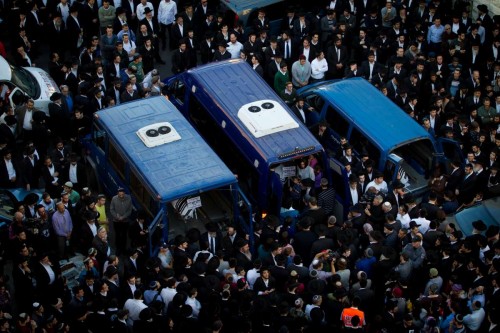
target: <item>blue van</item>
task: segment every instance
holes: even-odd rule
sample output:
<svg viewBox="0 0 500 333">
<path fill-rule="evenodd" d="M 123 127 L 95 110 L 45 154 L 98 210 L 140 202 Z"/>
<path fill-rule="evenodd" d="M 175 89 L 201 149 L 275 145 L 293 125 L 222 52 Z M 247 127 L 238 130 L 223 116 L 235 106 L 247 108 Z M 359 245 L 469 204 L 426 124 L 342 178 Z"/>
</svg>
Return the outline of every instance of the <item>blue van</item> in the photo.
<svg viewBox="0 0 500 333">
<path fill-rule="evenodd" d="M 221 9 L 225 11 L 225 16 L 228 22 L 234 22 L 235 25 L 238 21 L 242 22 L 245 33 L 254 32 L 258 34 L 260 31 L 253 31 L 252 22 L 257 18 L 259 9 L 262 8 L 266 11 L 266 16 L 269 20 L 270 28 L 268 32 L 268 36 L 278 36 L 280 33 L 280 27 L 282 19 L 286 14 L 286 2 L 283 0 L 224 0 L 220 2 Z"/>
<path fill-rule="evenodd" d="M 108 194 L 114 195 L 119 187 L 123 187 L 132 197 L 134 206 L 145 211 L 153 221 L 150 225 L 150 242 L 155 229 L 161 224 L 163 228 L 163 239 L 168 240 L 169 223 L 180 215 L 176 213 L 174 203 L 184 203 L 187 209 L 196 210 L 199 219 L 215 220 L 231 213 L 235 221 L 240 221 L 239 216 L 240 207 L 245 200 L 244 196 L 240 194 L 237 179 L 200 136 L 197 132 L 165 97 L 160 96 L 122 104 L 97 112 L 94 119 L 88 159 L 94 169 L 96 176 Z M 247 205 L 249 214 L 247 220 L 251 218 L 251 207 Z M 150 246 L 151 251 L 155 246 Z"/>
<path fill-rule="evenodd" d="M 287 177 L 296 174 L 296 166 L 299 160 L 307 159 L 311 155 L 315 155 L 322 167 L 325 177 L 328 177 L 327 157 L 322 146 L 310 132 L 295 116 L 284 102 L 246 62 L 240 59 L 233 59 L 221 62 L 216 62 L 194 68 L 166 80 L 168 95 L 171 101 L 200 133 L 221 158 L 239 177 L 240 185 L 252 204 L 262 212 L 278 215 L 280 210 L 284 194 L 282 181 Z"/>
<path fill-rule="evenodd" d="M 453 152 L 456 157 L 461 156 L 461 151 L 457 142 L 451 139 L 441 138 L 435 139 L 420 125 L 374 87 L 367 81 L 361 78 L 351 78 L 353 79 L 325 81 L 298 90 L 298 94 L 310 105 L 314 107 L 317 112 L 309 113 L 308 123 L 315 124 L 322 120 L 328 123 L 334 147 L 328 147 L 333 151 L 341 149 L 340 144 L 341 137 L 345 137 L 352 146 L 354 153 L 358 155 L 365 151 L 375 163 L 374 167 L 383 173 L 388 184 L 401 177 L 407 192 L 412 192 L 415 196 L 419 196 L 428 191 L 428 180 L 437 164 L 445 164 L 449 162 L 443 151 Z M 334 160 L 330 161 L 339 174 L 345 167 Z M 347 180 L 345 179 L 342 192 L 347 195 Z"/>
</svg>

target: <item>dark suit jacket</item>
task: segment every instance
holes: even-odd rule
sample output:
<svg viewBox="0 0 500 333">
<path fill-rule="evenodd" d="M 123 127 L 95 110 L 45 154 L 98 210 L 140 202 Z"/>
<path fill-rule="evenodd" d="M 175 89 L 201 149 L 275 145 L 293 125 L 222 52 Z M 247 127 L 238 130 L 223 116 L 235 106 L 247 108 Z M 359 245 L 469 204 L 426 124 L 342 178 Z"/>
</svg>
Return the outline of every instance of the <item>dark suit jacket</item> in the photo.
<svg viewBox="0 0 500 333">
<path fill-rule="evenodd" d="M 37 158 L 35 154 L 34 159 L 34 166 L 32 163 L 29 157 L 25 157 L 23 160 L 22 165 L 22 182 L 23 186 L 30 184 L 31 189 L 32 188 L 37 188 L 39 183 L 40 171 L 40 167 L 38 158 Z"/>
<path fill-rule="evenodd" d="M 358 201 L 360 200 L 363 194 L 362 190 L 361 185 L 358 184 L 356 188 L 356 190 L 358 194 Z M 348 193 L 349 197 L 348 199 L 349 201 L 349 205 L 353 205 L 353 202 L 352 197 L 350 191 L 350 189 Z"/>
<path fill-rule="evenodd" d="M 144 24 L 147 28 L 148 34 L 150 34 L 152 36 L 154 34 L 158 35 L 160 31 L 160 28 L 157 20 L 156 17 L 153 17 L 152 20 L 153 25 L 153 29 L 151 27 L 146 17 L 139 22 L 139 27 Z M 154 29 L 154 31 L 152 30 Z M 141 44 L 142 46 L 142 43 Z"/>
<path fill-rule="evenodd" d="M 208 248 L 210 252 L 211 250 L 211 248 L 209 242 L 208 236 L 208 232 L 206 232 L 202 234 L 200 238 L 200 245 L 202 249 L 203 250 Z M 217 232 L 217 234 L 215 238 L 215 250 L 216 252 L 220 250 L 222 250 L 222 234 L 219 232 Z"/>
<path fill-rule="evenodd" d="M 270 275 L 269 280 L 267 288 L 262 277 L 258 277 L 255 282 L 253 288 L 253 290 L 257 293 L 265 291 L 270 291 L 268 290 L 276 289 L 276 279 Z"/>
<path fill-rule="evenodd" d="M 82 252 L 80 253 L 86 253 L 92 245 L 93 240 L 94 236 L 91 229 L 90 228 L 86 221 L 82 223 L 81 228 L 79 231 L 79 242 L 80 249 Z M 99 229 L 99 225 L 97 221 L 95 223 L 97 229 Z"/>
<path fill-rule="evenodd" d="M 77 184 L 81 187 L 86 186 L 87 184 L 87 176 L 85 167 L 82 163 L 78 162 L 77 165 L 77 178 L 78 182 L 75 184 Z M 69 180 L 69 175 L 70 163 L 67 163 L 64 169 L 63 176 L 64 179 Z"/>
<path fill-rule="evenodd" d="M 188 70 L 189 66 L 190 58 L 187 50 L 183 52 L 181 52 L 179 48 L 173 52 L 172 57 L 172 71 L 174 74 L 178 74 L 184 72 L 187 68 Z"/>
<path fill-rule="evenodd" d="M 183 38 L 187 38 L 187 25 L 183 23 L 182 29 L 178 24 L 174 23 L 171 28 L 171 33 L 170 35 L 172 39 L 172 45 L 176 47 L 180 46 L 179 45 L 179 41 Z M 181 33 L 182 30 L 182 35 Z"/>
<path fill-rule="evenodd" d="M 461 182 L 458 186 L 457 188 L 459 191 L 458 199 L 459 203 L 470 202 L 474 197 L 476 193 L 476 177 L 474 173 L 473 173 L 468 177 L 464 176 L 464 177 Z"/>
<path fill-rule="evenodd" d="M 75 19 L 70 15 L 67 20 L 66 22 L 67 28 L 67 35 L 70 47 L 72 48 L 76 48 L 78 39 L 81 31 L 84 27 L 83 26 L 83 21 L 82 23 L 78 16 L 77 18 L 78 20 L 78 24 Z"/>
<path fill-rule="evenodd" d="M 130 101 L 136 100 L 140 98 L 140 97 L 137 91 L 134 90 L 133 94 L 131 95 L 126 91 L 123 92 L 121 96 L 121 102 L 124 103 Z"/>
<path fill-rule="evenodd" d="M 16 173 L 16 181 L 12 182 L 9 180 L 7 166 L 6 166 L 4 158 L 0 158 L 0 187 L 13 188 L 17 187 L 21 184 L 22 178 L 22 171 L 17 161 L 13 158 L 11 160 L 15 171 Z"/>
<path fill-rule="evenodd" d="M 292 39 L 290 39 L 290 53 L 291 53 L 288 59 L 285 59 L 285 44 L 283 40 L 278 41 L 278 46 L 281 51 L 282 57 L 283 55 L 283 60 L 285 60 L 290 68 L 294 61 L 298 59 L 297 48 L 298 50 L 296 42 Z"/>
<path fill-rule="evenodd" d="M 7 124 L 0 124 L 0 136 L 2 136 L 6 142 L 7 145 L 6 148 L 11 150 L 11 151 L 15 149 L 16 139 L 15 135 L 12 132 Z"/>
<path fill-rule="evenodd" d="M 297 118 L 304 124 L 306 123 L 303 118 L 297 106 L 295 105 L 294 104 L 291 108 L 292 111 Z M 306 115 L 307 109 L 306 111 L 304 106 L 303 110 L 304 114 L 305 117 Z"/>
<path fill-rule="evenodd" d="M 50 175 L 49 169 L 44 164 L 41 168 L 41 175 L 44 181 L 46 187 L 46 191 L 54 197 L 59 197 L 61 192 L 61 187 L 63 183 L 64 185 L 64 181 L 62 173 L 62 169 L 53 161 L 53 163 L 55 171 L 59 173 L 58 181 L 57 182 L 57 186 L 52 183 L 54 181 L 54 177 Z"/>
<path fill-rule="evenodd" d="M 463 173 L 463 169 L 459 168 L 458 168 L 448 176 L 447 183 L 445 187 L 446 190 L 450 190 L 454 191 L 457 188 L 461 181 L 463 177 L 464 171 Z"/>
<path fill-rule="evenodd" d="M 327 51 L 327 57 L 326 57 L 328 64 L 328 72 L 331 77 L 336 78 L 341 78 L 344 73 L 348 60 L 348 52 L 346 47 L 342 45 L 340 48 L 340 58 L 338 57 L 337 52 L 337 48 L 334 46 L 330 46 Z M 343 67 L 339 69 L 335 66 L 342 63 Z"/>
<path fill-rule="evenodd" d="M 47 35 L 49 36 L 48 41 L 51 52 L 59 52 L 64 49 L 64 43 L 60 42 L 66 38 L 66 26 L 63 20 L 61 23 L 59 31 L 55 28 L 54 22 L 52 20 L 47 23 L 46 30 Z"/>
</svg>

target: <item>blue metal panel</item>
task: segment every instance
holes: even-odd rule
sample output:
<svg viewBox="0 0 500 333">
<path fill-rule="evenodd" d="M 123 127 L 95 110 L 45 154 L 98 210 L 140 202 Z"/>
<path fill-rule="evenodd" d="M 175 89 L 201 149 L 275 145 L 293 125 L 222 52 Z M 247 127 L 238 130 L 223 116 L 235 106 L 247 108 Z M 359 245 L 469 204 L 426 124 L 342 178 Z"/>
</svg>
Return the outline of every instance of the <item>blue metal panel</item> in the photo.
<svg viewBox="0 0 500 333">
<path fill-rule="evenodd" d="M 322 84 L 316 85 L 312 88 L 301 89 L 298 93 L 306 96 L 312 93 L 319 95 L 325 100 L 332 104 L 338 111 L 345 115 L 346 120 L 358 127 L 365 136 L 372 139 L 372 142 L 380 147 L 382 151 L 391 151 L 398 146 L 417 139 L 424 138 L 429 138 L 434 144 L 434 141 L 426 131 L 415 121 L 409 121 L 410 117 L 401 110 L 400 108 L 387 98 L 367 81 L 361 78 L 351 78 L 353 79 L 330 81 Z"/>
<path fill-rule="evenodd" d="M 239 59 L 212 63 L 192 69 L 183 74 L 185 81 L 197 87 L 195 94 L 204 94 L 206 100 L 210 98 L 214 101 L 206 105 L 219 105 L 221 112 L 211 112 L 212 116 L 217 117 L 216 122 L 221 124 L 223 120 L 227 124 L 225 130 L 232 139 L 237 142 L 238 147 L 245 147 L 244 152 L 252 158 L 258 159 L 268 165 L 284 162 L 298 157 L 292 156 L 288 158 L 278 158 L 282 154 L 290 152 L 297 148 L 302 149 L 309 147 L 314 147 L 308 154 L 323 151 L 322 146 L 302 123 L 297 119 L 300 127 L 256 138 L 248 130 L 238 117 L 239 108 L 248 103 L 266 99 L 274 100 L 292 115 L 296 119 L 288 107 L 260 76 L 256 75 L 252 68 L 246 62 Z M 203 97 L 199 101 L 203 103 Z"/>
<path fill-rule="evenodd" d="M 232 184 L 237 184 L 237 180 L 233 174 L 209 147 L 196 131 L 168 100 L 161 96 L 124 104 L 97 112 L 98 122 L 113 141 L 122 154 L 126 156 L 128 161 L 133 161 L 130 166 L 141 179 L 142 184 L 162 202 L 167 202 L 172 200 Z M 146 147 L 136 133 L 140 128 L 159 122 L 170 122 L 181 136 L 181 140 L 150 148 Z"/>
<path fill-rule="evenodd" d="M 239 15 L 248 15 L 249 11 L 264 7 L 280 2 L 285 0 L 222 0 L 223 4 Z"/>
<path fill-rule="evenodd" d="M 482 220 L 488 228 L 491 225 L 500 227 L 500 196 L 492 199 L 484 201 L 479 205 L 468 208 L 461 211 L 455 215 L 455 219 L 458 226 L 466 236 L 471 235 L 473 229 L 472 225 L 473 221 Z"/>
</svg>

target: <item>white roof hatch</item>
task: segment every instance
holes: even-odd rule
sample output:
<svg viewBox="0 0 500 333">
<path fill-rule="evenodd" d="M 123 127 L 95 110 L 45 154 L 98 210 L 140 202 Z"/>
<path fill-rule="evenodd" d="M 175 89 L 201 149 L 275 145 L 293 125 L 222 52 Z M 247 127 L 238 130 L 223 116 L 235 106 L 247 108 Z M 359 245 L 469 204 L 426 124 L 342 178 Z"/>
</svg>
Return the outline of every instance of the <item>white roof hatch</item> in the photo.
<svg viewBox="0 0 500 333">
<path fill-rule="evenodd" d="M 284 131 L 290 129 L 299 127 L 299 125 L 288 112 L 277 102 L 273 100 L 260 100 L 243 105 L 238 112 L 238 117 L 252 134 L 254 137 L 258 138 L 267 135 Z"/>
<path fill-rule="evenodd" d="M 146 146 L 150 148 L 164 144 L 180 140 L 181 138 L 180 136 L 173 126 L 168 122 L 160 122 L 143 127 L 136 132 L 136 133 Z"/>
</svg>

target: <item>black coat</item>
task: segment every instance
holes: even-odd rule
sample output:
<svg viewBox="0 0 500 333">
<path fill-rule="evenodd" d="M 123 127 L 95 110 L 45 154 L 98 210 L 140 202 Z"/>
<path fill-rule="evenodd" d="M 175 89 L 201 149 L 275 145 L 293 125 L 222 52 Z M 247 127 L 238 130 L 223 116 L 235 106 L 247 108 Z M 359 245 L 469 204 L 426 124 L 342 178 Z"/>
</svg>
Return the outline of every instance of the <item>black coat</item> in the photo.
<svg viewBox="0 0 500 333">
<path fill-rule="evenodd" d="M 178 49 L 173 52 L 172 57 L 172 71 L 174 74 L 178 74 L 183 72 L 189 68 L 189 64 L 190 58 L 188 53 L 187 50 L 183 52 L 182 53 L 180 49 Z"/>
</svg>

